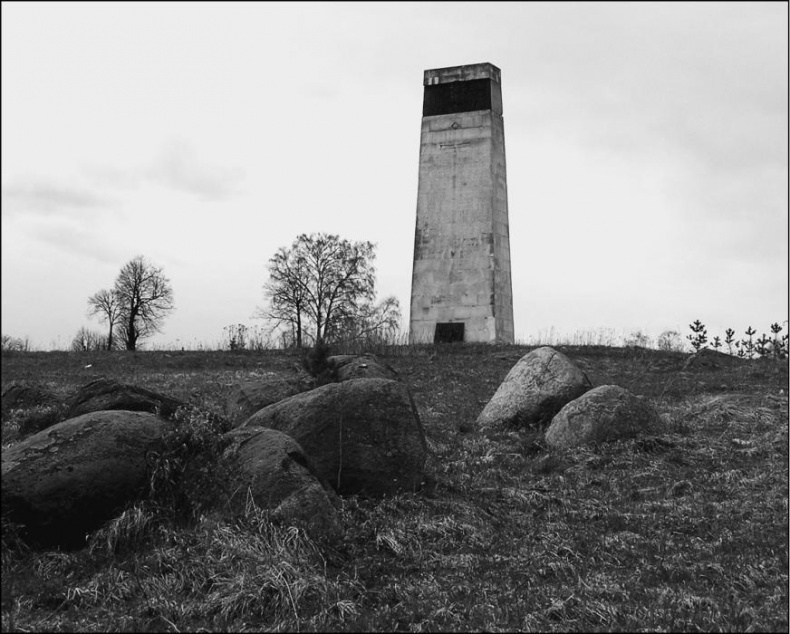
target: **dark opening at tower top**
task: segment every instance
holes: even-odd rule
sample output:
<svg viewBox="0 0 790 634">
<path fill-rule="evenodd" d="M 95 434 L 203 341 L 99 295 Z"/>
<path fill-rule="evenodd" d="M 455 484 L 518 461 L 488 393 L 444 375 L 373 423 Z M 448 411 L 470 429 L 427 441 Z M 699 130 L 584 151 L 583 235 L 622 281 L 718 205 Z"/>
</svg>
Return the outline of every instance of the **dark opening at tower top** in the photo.
<svg viewBox="0 0 790 634">
<path fill-rule="evenodd" d="M 424 92 L 423 109 L 423 117 L 449 115 L 468 112 L 491 110 L 495 114 L 502 115 L 501 78 L 501 70 L 490 62 L 426 70 L 423 79 Z"/>
<path fill-rule="evenodd" d="M 431 116 L 491 109 L 491 79 L 486 78 L 424 86 L 423 116 Z"/>
</svg>

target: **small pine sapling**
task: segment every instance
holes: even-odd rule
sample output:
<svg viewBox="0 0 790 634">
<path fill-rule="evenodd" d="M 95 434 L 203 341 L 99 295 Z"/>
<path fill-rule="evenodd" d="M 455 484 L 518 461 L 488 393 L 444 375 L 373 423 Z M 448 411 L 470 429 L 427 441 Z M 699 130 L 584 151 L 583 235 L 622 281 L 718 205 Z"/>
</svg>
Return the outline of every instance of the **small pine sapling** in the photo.
<svg viewBox="0 0 790 634">
<path fill-rule="evenodd" d="M 707 343 L 707 331 L 705 326 L 697 319 L 694 323 L 689 325 L 690 328 L 694 334 L 690 335 L 686 335 L 695 351 L 699 351 L 701 348 L 705 348 Z"/>
<path fill-rule="evenodd" d="M 773 340 L 772 344 L 774 357 L 777 359 L 783 358 L 783 342 L 787 340 L 787 335 L 785 335 L 780 339 L 779 334 L 782 330 L 782 326 L 780 326 L 778 322 L 771 325 L 771 331 L 773 335 Z"/>
<path fill-rule="evenodd" d="M 750 359 L 754 358 L 755 346 L 753 339 L 753 335 L 757 333 L 750 325 L 745 332 L 748 338 L 741 341 L 742 344 L 745 350 L 745 356 Z"/>
<path fill-rule="evenodd" d="M 763 333 L 760 338 L 756 340 L 755 345 L 755 350 L 760 357 L 766 357 L 772 354 L 772 348 L 773 340 Z"/>
<path fill-rule="evenodd" d="M 719 337 L 720 336 L 715 336 L 711 344 L 712 347 L 717 350 L 722 347 L 722 343 Z"/>
<path fill-rule="evenodd" d="M 725 331 L 725 338 L 724 343 L 728 346 L 728 350 L 729 354 L 733 354 L 733 347 L 735 332 L 733 329 L 729 328 Z"/>
</svg>

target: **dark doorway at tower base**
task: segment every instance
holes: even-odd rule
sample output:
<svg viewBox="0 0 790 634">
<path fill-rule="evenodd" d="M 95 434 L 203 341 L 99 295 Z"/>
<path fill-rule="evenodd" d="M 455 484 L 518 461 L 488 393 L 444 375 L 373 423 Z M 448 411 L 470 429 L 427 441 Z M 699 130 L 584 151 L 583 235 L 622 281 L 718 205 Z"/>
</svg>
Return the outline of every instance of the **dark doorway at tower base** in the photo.
<svg viewBox="0 0 790 634">
<path fill-rule="evenodd" d="M 464 323 L 437 323 L 435 328 L 434 343 L 459 343 L 464 341 Z"/>
</svg>

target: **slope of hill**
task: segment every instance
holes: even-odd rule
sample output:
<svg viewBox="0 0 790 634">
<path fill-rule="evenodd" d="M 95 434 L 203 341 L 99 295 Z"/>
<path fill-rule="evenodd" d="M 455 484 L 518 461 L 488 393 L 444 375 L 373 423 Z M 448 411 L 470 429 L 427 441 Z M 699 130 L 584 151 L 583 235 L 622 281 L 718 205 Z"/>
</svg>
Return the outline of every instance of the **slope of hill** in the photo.
<svg viewBox="0 0 790 634">
<path fill-rule="evenodd" d="M 162 631 L 213 630 L 401 631 L 788 630 L 788 361 L 687 362 L 689 355 L 636 348 L 557 347 L 586 372 L 594 385 L 617 384 L 647 398 L 669 424 L 670 432 L 659 437 L 624 441 L 568 451 L 548 451 L 538 431 L 507 429 L 483 435 L 474 421 L 511 367 L 532 348 L 516 346 L 399 347 L 383 358 L 411 389 L 428 439 L 435 486 L 429 491 L 374 500 L 351 496 L 342 502 L 346 538 L 338 548 L 315 543 L 300 532 L 271 524 L 256 508 L 233 524 L 208 518 L 177 524 L 160 505 L 140 503 L 89 540 L 90 547 L 78 552 L 30 552 L 14 540 L 13 527 L 3 526 L 2 630 Z M 161 392 L 218 413 L 233 385 L 245 379 L 297 372 L 299 355 L 281 352 L 23 353 L 2 357 L 2 391 L 15 382 L 28 383 L 62 396 L 101 375 Z M 3 412 L 3 445 L 14 441 L 31 407 Z M 37 415 L 58 415 L 52 405 L 40 404 Z"/>
</svg>

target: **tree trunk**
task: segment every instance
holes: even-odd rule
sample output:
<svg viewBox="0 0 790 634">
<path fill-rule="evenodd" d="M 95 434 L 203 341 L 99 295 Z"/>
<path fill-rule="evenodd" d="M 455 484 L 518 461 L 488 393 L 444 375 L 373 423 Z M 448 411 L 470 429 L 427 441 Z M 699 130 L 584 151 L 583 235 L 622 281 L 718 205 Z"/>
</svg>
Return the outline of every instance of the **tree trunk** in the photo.
<svg viewBox="0 0 790 634">
<path fill-rule="evenodd" d="M 296 344 L 297 348 L 302 348 L 302 334 L 301 313 L 297 309 L 296 335 Z"/>
<path fill-rule="evenodd" d="M 127 351 L 135 351 L 136 349 L 137 332 L 135 327 L 136 311 L 132 310 L 130 313 L 129 319 L 127 324 L 127 328 L 126 347 Z"/>
</svg>

